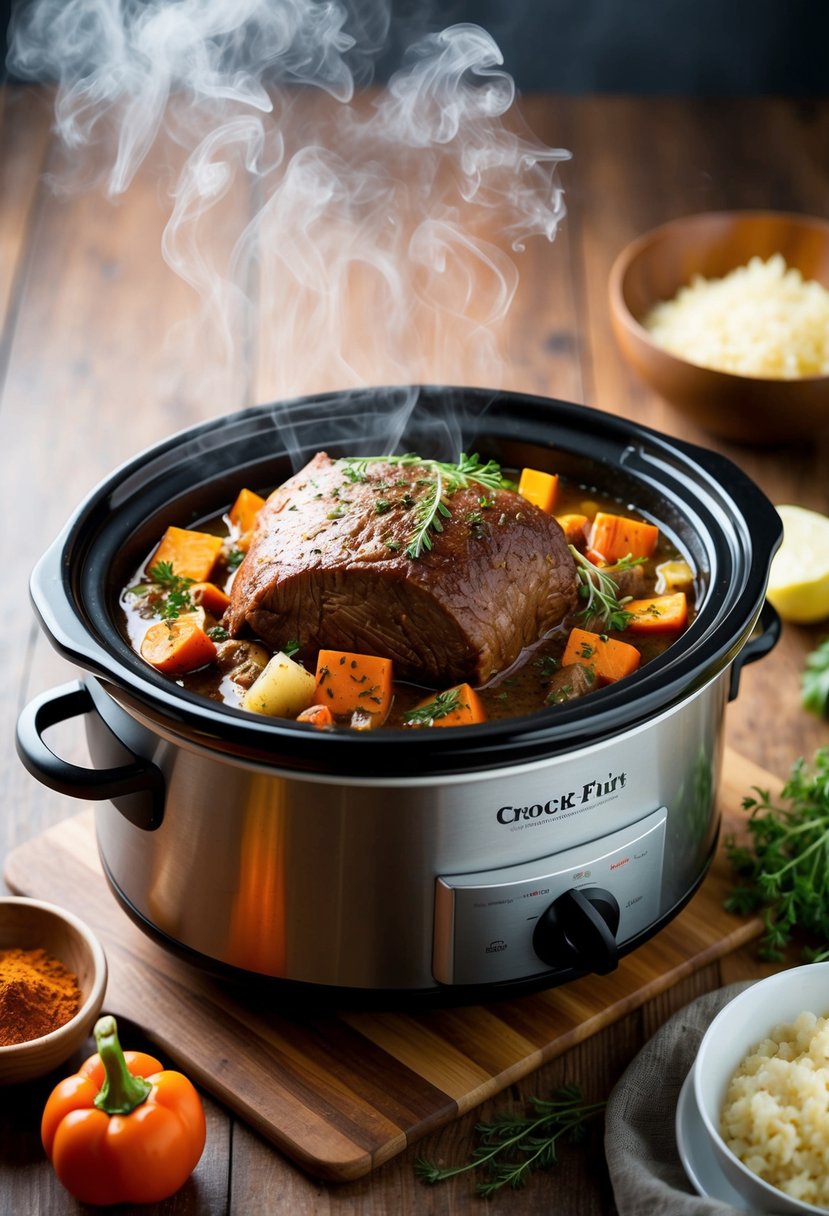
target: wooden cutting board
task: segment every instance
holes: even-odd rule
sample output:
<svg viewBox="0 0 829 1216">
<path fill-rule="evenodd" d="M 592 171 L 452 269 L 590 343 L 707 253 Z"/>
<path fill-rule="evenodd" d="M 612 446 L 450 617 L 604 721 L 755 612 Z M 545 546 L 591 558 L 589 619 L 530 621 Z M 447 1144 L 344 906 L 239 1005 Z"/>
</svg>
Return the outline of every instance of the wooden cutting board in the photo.
<svg viewBox="0 0 829 1216">
<path fill-rule="evenodd" d="M 99 866 L 91 809 L 64 821 L 10 854 L 5 879 L 17 893 L 54 902 L 80 915 L 100 937 L 107 955 L 110 973 L 104 1010 L 137 1023 L 168 1059 L 313 1175 L 337 1182 L 359 1178 L 426 1133 L 466 1111 L 639 1006 L 684 977 L 761 934 L 760 919 L 739 919 L 723 911 L 722 901 L 733 879 L 721 850 L 701 888 L 683 912 L 655 938 L 625 958 L 612 974 L 485 1006 L 422 1010 L 344 1011 L 293 1009 L 277 996 L 251 996 L 219 984 L 169 955 L 144 935 L 117 906 Z M 725 833 L 740 827 L 742 796 L 754 785 L 775 788 L 781 783 L 731 751 L 726 756 L 720 794 Z"/>
</svg>

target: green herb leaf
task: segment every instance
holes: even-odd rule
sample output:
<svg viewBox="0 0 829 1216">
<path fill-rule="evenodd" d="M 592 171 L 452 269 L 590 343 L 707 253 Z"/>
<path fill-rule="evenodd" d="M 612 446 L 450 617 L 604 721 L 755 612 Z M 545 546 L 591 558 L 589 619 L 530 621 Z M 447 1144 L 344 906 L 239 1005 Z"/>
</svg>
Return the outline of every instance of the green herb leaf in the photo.
<svg viewBox="0 0 829 1216">
<path fill-rule="evenodd" d="M 233 548 L 226 554 L 225 561 L 228 569 L 235 570 L 242 562 L 245 556 L 244 551 L 238 548 Z"/>
<path fill-rule="evenodd" d="M 611 575 L 629 569 L 644 560 L 628 555 L 611 566 L 597 567 L 571 544 L 569 548 L 576 562 L 579 581 L 579 597 L 586 601 L 584 609 L 578 614 L 581 619 L 592 622 L 594 630 L 606 628 L 622 631 L 626 629 L 634 615 L 622 607 L 632 600 L 631 596 L 619 597 L 618 588 Z"/>
<path fill-rule="evenodd" d="M 457 687 L 443 692 L 438 693 L 432 701 L 405 712 L 402 719 L 406 725 L 417 726 L 427 726 L 461 708 L 468 708 L 465 704 L 460 701 L 460 691 Z"/>
<path fill-rule="evenodd" d="M 462 452 L 458 463 L 441 462 L 421 457 L 412 452 L 401 456 L 345 457 L 338 462 L 344 466 L 345 476 L 352 481 L 366 481 L 368 468 L 371 464 L 382 463 L 424 470 L 425 476 L 417 480 L 416 487 L 424 491 L 418 499 L 407 492 L 402 501 L 402 505 L 416 507 L 416 523 L 414 532 L 406 548 L 406 555 L 415 560 L 433 548 L 431 533 L 443 532 L 442 518 L 450 518 L 451 512 L 445 499 L 461 489 L 477 484 L 491 490 L 510 488 L 512 483 L 503 477 L 500 467 L 493 459 L 482 464 L 477 454 L 469 455 Z"/>
<path fill-rule="evenodd" d="M 554 1165 L 557 1160 L 558 1143 L 563 1137 L 574 1143 L 583 1138 L 587 1122 L 602 1112 L 606 1103 L 583 1104 L 580 1087 L 572 1085 L 558 1089 L 551 1099 L 530 1098 L 531 1114 L 503 1112 L 490 1123 L 479 1123 L 476 1128 L 479 1139 L 467 1163 L 457 1166 L 441 1167 L 421 1157 L 415 1161 L 415 1174 L 424 1182 L 434 1184 L 466 1172 L 482 1169 L 484 1176 L 475 1189 L 482 1197 L 489 1197 L 506 1185 L 515 1190 L 525 1185 L 534 1171 Z"/>
<path fill-rule="evenodd" d="M 282 653 L 287 657 L 291 657 L 301 649 L 301 643 L 293 638 L 284 644 L 282 648 Z"/>
<path fill-rule="evenodd" d="M 222 625 L 215 625 L 207 629 L 207 635 L 215 642 L 221 642 L 229 639 L 229 633 Z"/>
<path fill-rule="evenodd" d="M 819 716 L 829 716 L 829 637 L 807 656 L 801 683 L 801 700 L 804 707 L 811 712 Z"/>
<path fill-rule="evenodd" d="M 795 763 L 777 801 L 771 799 L 768 791 L 757 788 L 742 803 L 752 813 L 748 823 L 749 841 L 742 845 L 727 837 L 726 853 L 741 882 L 726 899 L 726 908 L 740 914 L 762 911 L 764 930 L 761 946 L 762 957 L 778 961 L 791 939 L 795 926 L 816 940 L 817 950 L 810 953 L 813 961 L 829 958 L 829 757 L 829 748 L 817 749 L 811 769 L 802 757 Z"/>
<path fill-rule="evenodd" d="M 192 611 L 194 605 L 188 589 L 196 581 L 189 577 L 176 575 L 171 562 L 159 562 L 149 569 L 149 576 L 153 583 L 164 592 L 156 608 L 156 614 L 164 620 L 176 620 L 182 612 Z"/>
</svg>

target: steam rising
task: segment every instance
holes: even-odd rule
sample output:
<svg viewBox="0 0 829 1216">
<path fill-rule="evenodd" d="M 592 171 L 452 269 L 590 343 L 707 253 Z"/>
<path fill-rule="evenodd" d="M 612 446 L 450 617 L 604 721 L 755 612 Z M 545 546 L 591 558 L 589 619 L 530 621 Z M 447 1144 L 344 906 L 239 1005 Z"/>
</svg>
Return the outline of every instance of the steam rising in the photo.
<svg viewBox="0 0 829 1216">
<path fill-rule="evenodd" d="M 201 307 L 189 337 L 214 353 L 209 398 L 221 411 L 249 400 L 380 383 L 459 382 L 459 349 L 475 359 L 482 380 L 496 387 L 503 377 L 497 330 L 513 299 L 518 279 L 514 256 L 531 236 L 553 238 L 565 211 L 555 169 L 570 154 L 543 146 L 521 125 L 512 108 L 515 90 L 493 38 L 476 25 L 457 25 L 415 41 L 386 88 L 362 92 L 390 30 L 389 0 L 31 0 L 14 12 L 8 64 L 17 76 L 57 79 L 56 123 L 68 151 L 102 144 L 104 188 L 114 197 L 124 193 L 161 136 L 182 150 L 162 251 L 171 268 L 198 292 Z M 218 239 L 222 201 L 231 191 L 248 200 L 246 220 L 230 245 Z"/>
</svg>

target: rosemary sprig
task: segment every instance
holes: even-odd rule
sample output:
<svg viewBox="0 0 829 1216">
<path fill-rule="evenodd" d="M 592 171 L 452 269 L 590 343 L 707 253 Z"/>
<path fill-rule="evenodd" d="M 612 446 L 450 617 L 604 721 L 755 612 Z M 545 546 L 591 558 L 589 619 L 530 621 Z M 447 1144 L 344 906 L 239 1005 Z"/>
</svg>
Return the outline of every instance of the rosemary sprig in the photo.
<svg viewBox="0 0 829 1216">
<path fill-rule="evenodd" d="M 502 474 L 499 465 L 493 460 L 482 463 L 477 454 L 462 453 L 457 463 L 443 462 L 421 457 L 413 452 L 398 456 L 344 457 L 340 459 L 347 479 L 353 482 L 366 481 L 368 466 L 379 463 L 423 470 L 425 475 L 417 484 L 426 490 L 417 504 L 415 529 L 405 551 L 408 557 L 415 559 L 433 548 L 431 534 L 443 532 L 443 521 L 452 515 L 446 499 L 459 490 L 468 488 L 473 483 L 490 490 L 509 488 L 511 484 Z"/>
<path fill-rule="evenodd" d="M 443 692 L 438 693 L 432 701 L 407 711 L 403 714 L 403 720 L 406 725 L 417 726 L 427 726 L 436 720 L 443 718 L 457 710 L 466 707 L 460 700 L 460 691 L 457 687 Z"/>
<path fill-rule="evenodd" d="M 481 1142 L 473 1150 L 470 1161 L 462 1165 L 442 1167 L 423 1158 L 416 1159 L 415 1172 L 422 1181 L 433 1184 L 469 1171 L 483 1169 L 485 1177 L 476 1187 L 477 1192 L 487 1199 L 504 1186 L 516 1189 L 524 1187 L 533 1171 L 554 1165 L 558 1158 L 558 1141 L 563 1137 L 574 1143 L 583 1137 L 587 1122 L 604 1110 L 605 1102 L 584 1105 L 580 1088 L 574 1084 L 557 1090 L 551 1099 L 530 1098 L 532 1113 L 528 1115 L 504 1112 L 489 1123 L 480 1123 L 475 1127 Z"/>
<path fill-rule="evenodd" d="M 618 573 L 637 565 L 642 559 L 628 555 L 611 566 L 597 567 L 571 544 L 569 548 L 577 564 L 577 574 L 580 582 L 579 595 L 587 603 L 579 615 L 585 621 L 592 619 L 596 627 L 621 631 L 626 629 L 633 615 L 622 607 L 631 600 L 632 596 L 619 597 L 617 585 L 610 576 L 610 572 Z"/>
<path fill-rule="evenodd" d="M 441 517 L 448 518 L 452 513 L 443 501 L 443 480 L 440 472 L 437 472 L 434 479 L 434 492 L 431 498 L 425 497 L 418 506 L 416 514 L 417 526 L 411 541 L 406 548 L 406 555 L 412 559 L 417 559 L 423 551 L 429 551 L 433 548 L 430 532 L 440 533 L 444 530 Z"/>
</svg>

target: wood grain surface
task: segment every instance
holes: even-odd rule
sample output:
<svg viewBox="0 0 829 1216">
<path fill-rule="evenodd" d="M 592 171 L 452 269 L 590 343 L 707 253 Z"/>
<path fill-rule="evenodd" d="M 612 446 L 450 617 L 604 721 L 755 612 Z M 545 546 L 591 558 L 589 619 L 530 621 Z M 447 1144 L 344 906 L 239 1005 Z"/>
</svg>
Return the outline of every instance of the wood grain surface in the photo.
<svg viewBox="0 0 829 1216">
<path fill-rule="evenodd" d="M 48 92 L 14 87 L 0 94 L 0 405 L 5 441 L 0 450 L 5 627 L 0 633 L 1 856 L 78 815 L 78 805 L 32 780 L 13 755 L 17 712 L 33 694 L 67 680 L 67 665 L 50 650 L 31 614 L 26 585 L 31 566 L 87 492 L 116 465 L 177 429 L 274 395 L 337 386 L 336 364 L 325 357 L 326 333 L 286 354 L 278 370 L 266 353 L 268 330 L 247 336 L 252 351 L 243 375 L 233 366 L 210 377 L 217 361 L 213 335 L 189 324 L 187 344 L 181 326 L 200 317 L 196 294 L 166 267 L 158 251 L 170 201 L 159 169 L 176 151 L 159 147 L 116 205 L 95 188 L 62 194 L 45 178 L 66 164 L 51 134 L 51 98 Z M 623 244 L 658 223 L 692 211 L 752 207 L 829 214 L 829 101 L 537 96 L 521 101 L 528 124 L 543 141 L 571 149 L 574 158 L 560 170 L 569 213 L 553 245 L 533 241 L 516 258 L 519 286 L 497 340 L 504 357 L 501 387 L 577 400 L 722 451 L 758 482 L 772 500 L 829 511 L 829 437 L 825 429 L 807 443 L 771 451 L 716 442 L 648 390 L 625 365 L 612 338 L 606 297 L 609 268 Z M 385 1216 L 390 1212 L 437 1216 L 478 1211 L 480 1206 L 469 1175 L 429 1189 L 413 1177 L 417 1152 L 444 1163 L 467 1158 L 476 1121 L 566 1082 L 579 1082 L 590 1100 L 606 1097 L 642 1044 L 673 1011 L 703 992 L 763 971 L 750 945 L 693 972 L 477 1107 L 433 1131 L 361 1179 L 333 1186 L 316 1182 L 219 1101 L 207 1097 L 209 1149 L 187 1187 L 146 1214 L 290 1213 L 300 1216 Z M 827 743 L 827 725 L 802 711 L 799 698 L 804 657 L 828 629 L 787 626 L 774 653 L 743 671 L 739 699 L 728 708 L 726 742 L 739 754 L 783 778 L 796 757 Z M 0 1210 L 57 1216 L 78 1211 L 43 1159 L 36 1128 L 46 1086 L 34 1086 L 0 1096 Z M 615 1212 L 598 1123 L 585 1143 L 520 1193 L 500 1192 L 487 1207 L 488 1213 L 595 1215 Z M 226 259 L 250 201 L 241 187 L 229 191 L 210 237 L 216 260 Z M 449 343 L 455 383 L 490 383 L 471 345 Z M 67 758 L 85 762 L 85 744 L 70 726 L 55 739 Z"/>
</svg>

